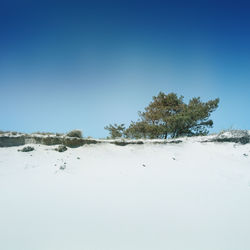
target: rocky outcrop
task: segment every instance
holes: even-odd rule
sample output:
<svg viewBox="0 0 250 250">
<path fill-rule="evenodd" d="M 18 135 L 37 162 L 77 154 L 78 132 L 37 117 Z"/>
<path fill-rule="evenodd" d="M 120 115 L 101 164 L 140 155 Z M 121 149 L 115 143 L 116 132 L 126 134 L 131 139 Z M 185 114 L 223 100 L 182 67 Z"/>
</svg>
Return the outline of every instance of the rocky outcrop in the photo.
<svg viewBox="0 0 250 250">
<path fill-rule="evenodd" d="M 73 148 L 85 145 L 86 144 L 93 144 L 100 143 L 100 141 L 91 139 L 86 139 L 74 137 L 61 136 L 51 135 L 46 136 L 40 135 L 28 135 L 14 136 L 10 134 L 8 135 L 1 135 L 0 138 L 0 147 L 4 147 L 17 146 L 28 144 L 39 144 L 51 146 L 54 145 L 65 145 L 65 146 Z"/>
<path fill-rule="evenodd" d="M 5 147 L 18 146 L 25 145 L 25 136 L 23 135 L 19 136 L 0 136 L 0 147 Z"/>
</svg>

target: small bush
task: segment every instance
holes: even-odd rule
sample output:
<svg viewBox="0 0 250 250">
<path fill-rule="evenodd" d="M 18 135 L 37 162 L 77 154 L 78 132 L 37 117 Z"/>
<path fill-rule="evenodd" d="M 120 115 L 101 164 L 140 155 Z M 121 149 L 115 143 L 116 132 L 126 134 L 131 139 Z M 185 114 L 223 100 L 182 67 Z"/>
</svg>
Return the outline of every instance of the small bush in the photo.
<svg viewBox="0 0 250 250">
<path fill-rule="evenodd" d="M 66 134 L 68 137 L 73 137 L 82 138 L 82 131 L 80 130 L 73 130 Z"/>
<path fill-rule="evenodd" d="M 29 152 L 34 150 L 34 147 L 27 146 L 25 147 L 20 150 L 17 151 L 24 152 Z"/>
<path fill-rule="evenodd" d="M 63 152 L 67 150 L 67 147 L 63 145 L 59 145 L 58 148 L 54 149 L 59 152 Z"/>
</svg>

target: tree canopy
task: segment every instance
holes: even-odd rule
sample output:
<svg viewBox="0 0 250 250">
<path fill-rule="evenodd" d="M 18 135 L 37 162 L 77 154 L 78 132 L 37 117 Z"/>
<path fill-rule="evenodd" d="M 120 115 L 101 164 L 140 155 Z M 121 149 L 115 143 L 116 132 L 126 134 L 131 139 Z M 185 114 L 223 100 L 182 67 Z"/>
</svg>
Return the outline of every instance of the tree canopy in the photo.
<svg viewBox="0 0 250 250">
<path fill-rule="evenodd" d="M 139 118 L 137 122 L 132 122 L 126 130 L 124 124 L 112 126 L 104 127 L 109 130 L 112 138 L 116 137 L 139 138 L 148 138 L 152 139 L 157 138 L 167 138 L 169 137 L 174 138 L 182 136 L 205 135 L 209 133 L 208 128 L 213 127 L 213 121 L 209 118 L 212 112 L 217 109 L 219 102 L 218 98 L 204 102 L 201 101 L 200 97 L 193 97 L 188 103 L 184 103 L 183 96 L 178 97 L 175 93 L 166 94 L 161 91 L 158 96 L 154 96 L 152 100 L 143 112 L 139 112 Z"/>
</svg>

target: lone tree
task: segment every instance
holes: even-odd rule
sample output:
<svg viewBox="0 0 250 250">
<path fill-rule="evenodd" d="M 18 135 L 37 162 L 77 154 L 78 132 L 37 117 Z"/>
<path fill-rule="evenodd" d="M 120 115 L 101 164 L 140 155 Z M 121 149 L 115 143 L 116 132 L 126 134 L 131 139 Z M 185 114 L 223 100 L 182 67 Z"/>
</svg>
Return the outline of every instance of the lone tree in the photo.
<svg viewBox="0 0 250 250">
<path fill-rule="evenodd" d="M 125 125 L 124 124 L 116 125 L 118 124 L 111 125 L 110 123 L 110 125 L 105 127 L 104 129 L 108 130 L 110 135 L 110 139 L 111 138 L 113 139 L 122 137 L 125 129 Z"/>
<path fill-rule="evenodd" d="M 213 127 L 213 121 L 209 118 L 212 112 L 216 110 L 218 106 L 219 100 L 218 98 L 207 102 L 202 102 L 200 98 L 201 97 L 193 98 L 186 104 L 183 100 L 183 96 L 178 97 L 175 93 L 166 94 L 161 91 L 158 95 L 153 97 L 153 101 L 145 108 L 144 112 L 139 112 L 139 118 L 137 122 L 131 122 L 130 126 L 126 129 L 124 127 L 124 123 L 122 129 L 118 130 L 118 127 L 115 123 L 115 126 L 109 125 L 108 129 L 115 133 L 119 132 L 119 137 L 124 136 L 128 138 L 148 138 L 152 139 L 157 138 L 169 138 L 167 137 L 175 138 L 181 136 L 206 135 L 208 134 L 208 128 Z"/>
</svg>

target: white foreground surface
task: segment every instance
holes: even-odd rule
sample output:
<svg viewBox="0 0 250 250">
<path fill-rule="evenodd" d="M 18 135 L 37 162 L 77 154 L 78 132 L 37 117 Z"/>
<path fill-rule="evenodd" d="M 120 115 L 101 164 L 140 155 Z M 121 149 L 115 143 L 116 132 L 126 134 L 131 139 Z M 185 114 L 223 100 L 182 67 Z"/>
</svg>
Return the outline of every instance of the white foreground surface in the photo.
<svg viewBox="0 0 250 250">
<path fill-rule="evenodd" d="M 130 145 L 123 147 L 112 145 L 89 145 L 59 153 L 52 149 L 56 147 L 34 145 L 35 152 L 16 152 L 23 147 L 0 148 L 0 249 L 7 250 L 250 250 L 250 145 L 235 145 L 231 143 L 201 143 L 188 141 L 182 144 L 170 145 Z M 59 170 L 65 161 L 67 167 L 63 170 Z"/>
</svg>

